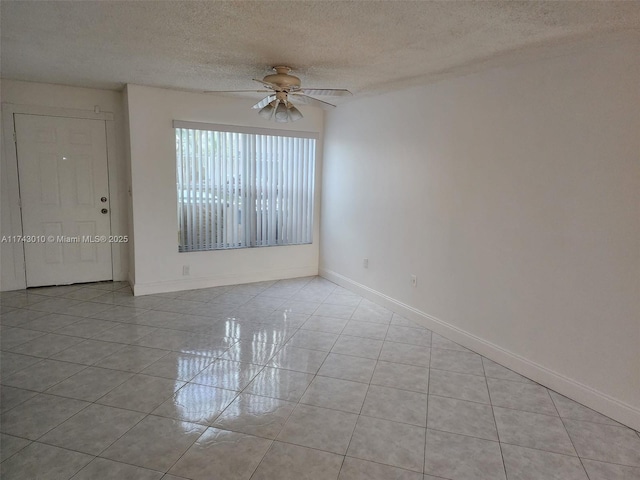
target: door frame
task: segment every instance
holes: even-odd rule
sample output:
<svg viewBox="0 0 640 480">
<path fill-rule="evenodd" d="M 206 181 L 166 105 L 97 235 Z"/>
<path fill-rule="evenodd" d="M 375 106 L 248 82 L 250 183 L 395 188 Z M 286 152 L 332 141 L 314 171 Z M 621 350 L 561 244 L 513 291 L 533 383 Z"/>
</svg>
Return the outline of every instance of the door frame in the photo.
<svg viewBox="0 0 640 480">
<path fill-rule="evenodd" d="M 113 112 L 94 111 L 65 108 L 36 106 L 2 103 L 3 147 L 3 158 L 1 166 L 2 213 L 3 235 L 23 235 L 17 149 L 14 135 L 15 131 L 14 114 L 27 114 L 44 116 L 99 120 L 105 121 L 110 208 L 110 219 L 113 233 L 113 225 L 120 225 L 123 209 L 118 194 L 118 184 L 125 179 L 118 178 L 116 167 L 116 135 Z M 26 267 L 23 243 L 5 244 L 1 247 L 12 252 L 13 264 L 7 264 L 5 257 L 1 259 L 4 281 L 8 283 L 10 278 L 11 285 L 0 285 L 0 290 L 26 289 Z M 121 276 L 119 269 L 126 245 L 111 243 L 113 280 Z M 10 228 L 10 232 L 5 232 L 4 228 Z"/>
</svg>

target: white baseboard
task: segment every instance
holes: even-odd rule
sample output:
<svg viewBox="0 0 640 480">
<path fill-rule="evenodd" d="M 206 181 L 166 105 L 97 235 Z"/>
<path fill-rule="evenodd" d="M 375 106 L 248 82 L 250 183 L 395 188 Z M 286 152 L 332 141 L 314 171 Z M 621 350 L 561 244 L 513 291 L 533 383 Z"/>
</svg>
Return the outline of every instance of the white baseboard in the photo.
<svg viewBox="0 0 640 480">
<path fill-rule="evenodd" d="M 308 266 L 306 267 L 301 267 L 282 269 L 273 269 L 262 271 L 257 271 L 248 273 L 215 275 L 204 277 L 186 277 L 182 279 L 166 281 L 145 283 L 132 283 L 131 285 L 135 296 L 205 288 L 275 280 L 318 275 L 318 270 L 317 266 Z"/>
<path fill-rule="evenodd" d="M 397 313 L 402 316 L 419 324 L 530 379 L 540 384 L 572 399 L 623 424 L 640 431 L 640 409 L 627 404 L 589 386 L 567 377 L 560 373 L 538 364 L 506 349 L 458 328 L 442 320 L 410 306 L 328 269 L 320 268 L 319 275 Z"/>
</svg>

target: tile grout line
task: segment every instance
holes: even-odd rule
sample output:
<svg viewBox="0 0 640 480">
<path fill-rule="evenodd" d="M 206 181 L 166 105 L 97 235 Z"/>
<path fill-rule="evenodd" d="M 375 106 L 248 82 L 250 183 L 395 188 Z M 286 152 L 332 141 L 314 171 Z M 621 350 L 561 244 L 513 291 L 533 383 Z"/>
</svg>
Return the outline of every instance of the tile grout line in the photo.
<svg viewBox="0 0 640 480">
<path fill-rule="evenodd" d="M 562 424 L 566 434 L 570 441 L 578 459 L 587 479 L 591 478 L 590 477 L 587 471 L 582 459 L 577 450 L 574 442 L 558 409 L 556 403 L 550 393 L 549 389 L 546 389 L 547 394 L 551 401 Z"/>
<path fill-rule="evenodd" d="M 423 456 L 423 474 L 426 475 L 426 465 L 427 455 L 426 451 L 427 445 L 427 439 L 429 427 L 428 419 L 429 415 L 430 398 L 431 378 L 431 361 L 433 350 L 433 332 L 431 332 L 430 337 L 429 350 L 430 348 L 429 357 L 429 363 L 427 377 L 427 409 L 425 423 L 425 444 Z"/>
<path fill-rule="evenodd" d="M 483 357 L 481 355 L 481 363 L 483 370 L 485 379 L 485 383 L 487 388 L 487 392 L 489 396 L 490 405 L 496 431 L 496 435 L 498 439 L 498 443 L 500 451 L 502 462 L 503 471 L 506 479 L 508 480 L 508 475 L 506 467 L 506 463 L 504 457 L 504 453 L 502 447 L 502 443 L 500 439 L 500 434 L 497 425 L 493 403 L 486 374 L 486 370 L 485 370 Z"/>
<path fill-rule="evenodd" d="M 370 378 L 364 398 L 357 417 L 350 435 L 344 455 L 342 457 L 342 461 L 340 467 L 338 471 L 338 478 L 342 470 L 347 457 L 347 454 L 351 445 L 355 431 L 357 427 L 358 421 L 361 415 L 362 410 L 364 406 L 369 389 L 371 385 L 371 378 Z M 362 298 L 350 316 L 342 330 L 343 332 L 348 322 L 352 320 L 354 315 L 362 301 Z M 374 367 L 374 372 L 372 372 L 372 378 L 375 371 L 375 365 Z M 376 366 L 378 360 L 376 358 Z"/>
</svg>

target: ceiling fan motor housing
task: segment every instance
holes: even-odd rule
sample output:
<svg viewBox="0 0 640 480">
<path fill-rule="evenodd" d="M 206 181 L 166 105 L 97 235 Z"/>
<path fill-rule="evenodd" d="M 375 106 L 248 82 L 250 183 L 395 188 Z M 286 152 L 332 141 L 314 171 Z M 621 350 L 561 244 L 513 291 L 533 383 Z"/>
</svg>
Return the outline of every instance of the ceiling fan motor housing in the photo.
<svg viewBox="0 0 640 480">
<path fill-rule="evenodd" d="M 263 82 L 273 84 L 284 90 L 295 90 L 300 88 L 301 82 L 299 78 L 295 76 L 289 74 L 292 68 L 285 66 L 277 66 L 272 69 L 276 71 L 276 73 L 264 77 Z"/>
</svg>

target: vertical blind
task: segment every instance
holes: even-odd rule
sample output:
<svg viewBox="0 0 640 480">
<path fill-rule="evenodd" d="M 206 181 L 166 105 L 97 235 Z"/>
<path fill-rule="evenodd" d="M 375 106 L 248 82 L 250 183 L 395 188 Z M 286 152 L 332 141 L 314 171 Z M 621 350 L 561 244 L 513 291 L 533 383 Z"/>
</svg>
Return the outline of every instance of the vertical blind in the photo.
<svg viewBox="0 0 640 480">
<path fill-rule="evenodd" d="M 270 134 L 257 130 L 232 131 L 242 127 L 210 126 L 175 121 L 179 252 L 312 243 L 315 164 L 315 138 L 306 137 L 297 132 Z"/>
</svg>

